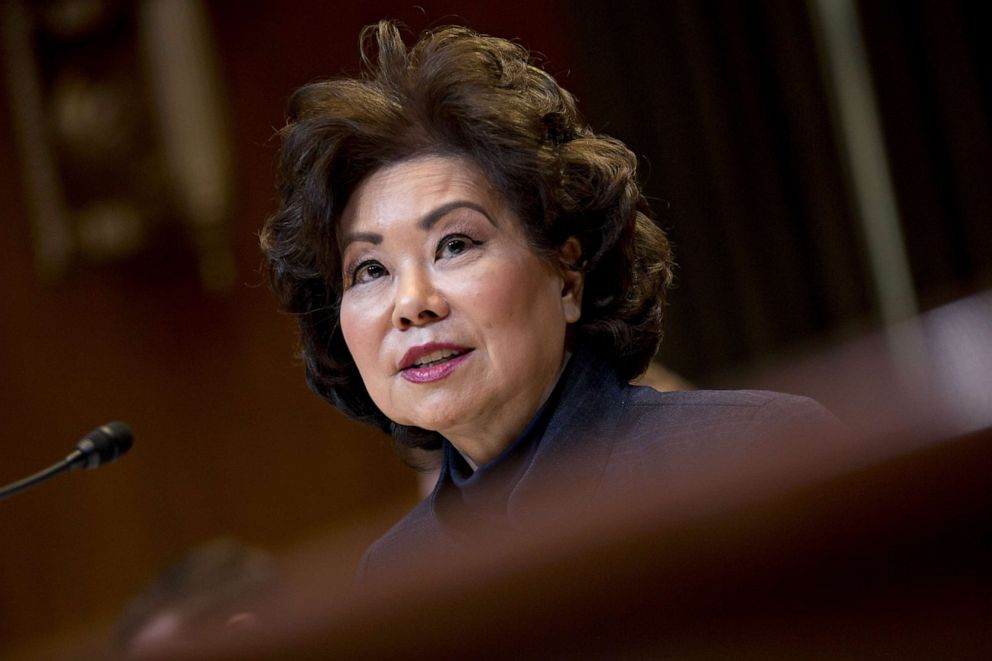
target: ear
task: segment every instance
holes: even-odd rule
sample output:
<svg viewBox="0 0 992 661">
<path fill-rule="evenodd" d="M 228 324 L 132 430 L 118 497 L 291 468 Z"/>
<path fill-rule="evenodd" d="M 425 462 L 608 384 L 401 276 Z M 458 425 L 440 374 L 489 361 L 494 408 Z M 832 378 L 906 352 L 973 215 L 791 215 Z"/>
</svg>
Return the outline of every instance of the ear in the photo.
<svg viewBox="0 0 992 661">
<path fill-rule="evenodd" d="M 563 283 L 561 292 L 562 302 L 562 307 L 567 323 L 573 323 L 578 321 L 581 315 L 582 301 L 582 294 L 585 274 L 580 268 L 580 262 L 582 255 L 581 242 L 573 236 L 568 238 L 559 250 L 560 270 Z"/>
</svg>

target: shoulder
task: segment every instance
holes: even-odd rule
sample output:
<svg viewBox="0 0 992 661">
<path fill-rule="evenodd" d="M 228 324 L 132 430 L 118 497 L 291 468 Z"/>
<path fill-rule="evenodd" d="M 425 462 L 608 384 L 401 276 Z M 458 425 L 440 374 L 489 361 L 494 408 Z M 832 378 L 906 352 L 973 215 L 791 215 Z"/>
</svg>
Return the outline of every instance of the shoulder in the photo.
<svg viewBox="0 0 992 661">
<path fill-rule="evenodd" d="M 701 456 L 713 454 L 736 455 L 758 443 L 762 445 L 788 437 L 798 443 L 807 443 L 813 438 L 831 434 L 842 427 L 837 419 L 815 400 L 805 397 L 761 390 L 712 390 L 660 392 L 644 387 L 631 387 L 626 390 L 620 427 L 616 438 L 616 455 L 662 454 L 674 457 Z"/>
<path fill-rule="evenodd" d="M 655 419 L 673 421 L 712 422 L 716 423 L 771 420 L 787 420 L 797 418 L 813 418 L 832 419 L 832 415 L 817 402 L 807 397 L 762 390 L 710 390 L 659 392 L 647 387 L 630 386 L 625 397 L 625 411 L 646 420 Z"/>
</svg>

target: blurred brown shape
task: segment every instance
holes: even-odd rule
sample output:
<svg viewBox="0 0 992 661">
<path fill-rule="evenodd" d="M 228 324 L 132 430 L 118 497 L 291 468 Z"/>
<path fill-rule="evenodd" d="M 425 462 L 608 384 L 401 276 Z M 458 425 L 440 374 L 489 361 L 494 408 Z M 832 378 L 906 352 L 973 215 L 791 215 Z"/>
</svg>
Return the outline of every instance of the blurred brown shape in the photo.
<svg viewBox="0 0 992 661">
<path fill-rule="evenodd" d="M 894 364 L 886 352 L 866 352 L 887 345 L 884 338 L 828 356 L 807 368 L 829 384 L 856 382 L 861 386 L 844 410 L 856 414 L 853 438 L 809 445 L 794 437 L 740 463 L 645 468 L 623 498 L 591 504 L 581 510 L 553 505 L 568 502 L 569 484 L 549 485 L 549 516 L 513 535 L 481 528 L 461 548 L 414 553 L 384 581 L 356 587 L 347 577 L 329 575 L 320 558 L 335 557 L 332 543 L 294 566 L 286 598 L 250 603 L 259 625 L 236 637 L 214 629 L 202 632 L 198 646 L 184 658 L 500 658 L 713 658 L 823 657 L 984 658 L 992 649 L 992 574 L 988 565 L 992 527 L 992 426 L 988 413 L 948 405 L 955 392 L 944 378 L 900 384 L 894 377 L 914 372 Z M 992 357 L 992 296 L 983 295 L 926 315 L 917 326 L 932 358 L 943 359 L 956 349 L 941 342 L 972 336 L 972 363 L 982 365 Z M 968 390 L 988 382 L 988 372 L 957 370 L 958 386 Z M 166 647 L 150 658 L 174 658 L 178 650 Z M 931 407 L 920 412 L 917 397 L 925 392 Z M 839 372 L 830 380 L 825 362 Z"/>
<path fill-rule="evenodd" d="M 121 652 L 133 653 L 152 648 L 164 641 L 170 641 L 174 644 L 184 638 L 186 630 L 200 626 L 206 618 L 216 626 L 231 626 L 240 629 L 250 626 L 254 618 L 252 614 L 228 608 L 228 605 L 264 591 L 276 589 L 278 575 L 273 560 L 264 552 L 229 539 L 218 539 L 188 552 L 158 577 L 128 605 L 116 626 L 115 645 Z"/>
</svg>

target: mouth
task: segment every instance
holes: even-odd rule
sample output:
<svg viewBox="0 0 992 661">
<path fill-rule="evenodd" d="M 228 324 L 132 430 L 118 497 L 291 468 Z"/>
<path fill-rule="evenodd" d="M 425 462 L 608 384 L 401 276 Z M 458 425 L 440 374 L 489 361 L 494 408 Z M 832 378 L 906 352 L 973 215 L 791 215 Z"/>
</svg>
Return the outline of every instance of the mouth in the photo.
<svg viewBox="0 0 992 661">
<path fill-rule="evenodd" d="M 406 380 L 415 383 L 425 383 L 439 380 L 445 378 L 470 356 L 473 349 L 457 345 L 440 343 L 430 343 L 409 349 L 401 360 L 399 367 L 399 373 Z"/>
</svg>

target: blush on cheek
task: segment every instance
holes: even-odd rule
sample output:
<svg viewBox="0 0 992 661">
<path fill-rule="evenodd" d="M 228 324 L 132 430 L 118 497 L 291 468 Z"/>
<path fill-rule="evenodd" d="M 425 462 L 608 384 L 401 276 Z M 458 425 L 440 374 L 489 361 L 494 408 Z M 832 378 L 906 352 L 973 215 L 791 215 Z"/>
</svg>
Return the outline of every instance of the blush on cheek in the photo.
<svg viewBox="0 0 992 661">
<path fill-rule="evenodd" d="M 520 289 L 532 284 L 524 282 L 513 282 L 504 275 L 496 274 L 490 287 L 480 288 L 476 296 L 481 311 L 485 312 L 487 317 L 493 319 L 506 319 L 508 315 L 516 317 L 520 315 L 530 292 Z"/>
</svg>

